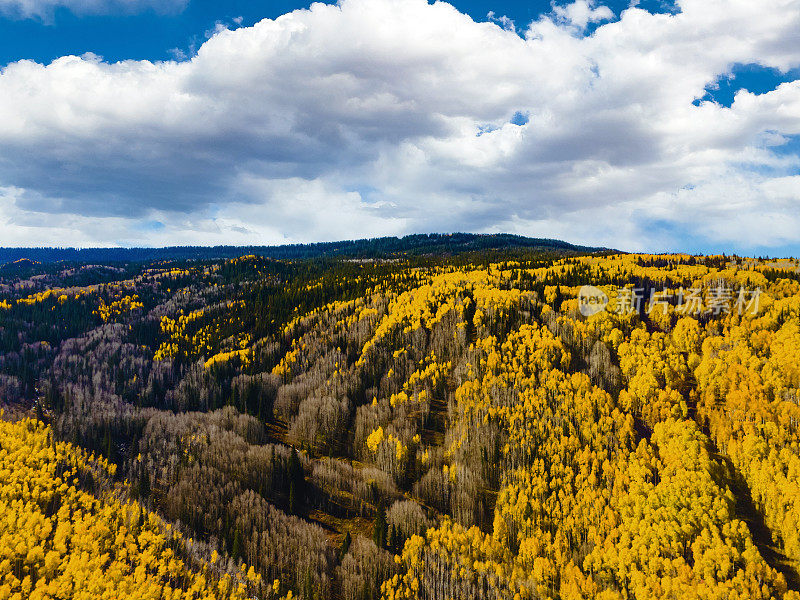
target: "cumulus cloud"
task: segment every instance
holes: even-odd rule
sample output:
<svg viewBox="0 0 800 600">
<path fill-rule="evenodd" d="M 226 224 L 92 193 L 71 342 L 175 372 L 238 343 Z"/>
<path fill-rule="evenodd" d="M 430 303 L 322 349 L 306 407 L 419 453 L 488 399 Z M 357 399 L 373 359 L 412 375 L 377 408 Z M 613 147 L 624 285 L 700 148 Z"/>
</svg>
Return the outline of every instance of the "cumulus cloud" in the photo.
<svg viewBox="0 0 800 600">
<path fill-rule="evenodd" d="M 21 60 L 0 71 L 0 186 L 6 190 L 0 215 L 0 238 L 46 240 L 53 223 L 69 228 L 60 239 L 83 243 L 275 242 L 342 238 L 424 231 L 511 231 L 632 249 L 680 248 L 683 235 L 702 244 L 729 244 L 732 249 L 800 246 L 800 236 L 788 227 L 800 207 L 797 156 L 777 149 L 800 132 L 800 82 L 788 82 L 763 95 L 740 91 L 729 108 L 701 101 L 706 87 L 738 64 L 754 63 L 787 71 L 800 65 L 800 0 L 682 0 L 675 14 L 653 14 L 633 6 L 616 17 L 605 6 L 585 0 L 559 6 L 518 33 L 501 23 L 475 22 L 448 4 L 418 0 L 344 0 L 337 6 L 319 4 L 244 28 L 217 31 L 190 60 L 162 62 L 131 61 L 109 64 L 95 57 L 64 57 L 46 65 Z M 769 218 L 787 216 L 777 229 Z"/>
</svg>

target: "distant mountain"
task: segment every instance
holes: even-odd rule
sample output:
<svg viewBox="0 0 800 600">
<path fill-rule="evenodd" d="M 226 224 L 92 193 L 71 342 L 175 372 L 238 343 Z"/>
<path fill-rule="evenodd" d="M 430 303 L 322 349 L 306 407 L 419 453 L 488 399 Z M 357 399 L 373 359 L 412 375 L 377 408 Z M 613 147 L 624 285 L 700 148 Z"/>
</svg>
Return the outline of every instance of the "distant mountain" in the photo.
<svg viewBox="0 0 800 600">
<path fill-rule="evenodd" d="M 144 262 L 162 260 L 205 260 L 236 257 L 251 254 L 277 259 L 309 259 L 325 257 L 334 257 L 364 259 L 383 259 L 407 256 L 440 255 L 451 255 L 477 251 L 526 250 L 564 254 L 576 254 L 609 251 L 605 248 L 574 245 L 560 240 L 526 237 L 508 234 L 481 234 L 456 233 L 452 234 L 418 234 L 401 237 L 388 237 L 330 242 L 273 246 L 180 246 L 157 248 L 53 248 L 43 247 L 21 248 L 0 248 L 0 265 L 17 261 L 49 263 L 64 261 L 84 263 L 97 262 Z"/>
</svg>

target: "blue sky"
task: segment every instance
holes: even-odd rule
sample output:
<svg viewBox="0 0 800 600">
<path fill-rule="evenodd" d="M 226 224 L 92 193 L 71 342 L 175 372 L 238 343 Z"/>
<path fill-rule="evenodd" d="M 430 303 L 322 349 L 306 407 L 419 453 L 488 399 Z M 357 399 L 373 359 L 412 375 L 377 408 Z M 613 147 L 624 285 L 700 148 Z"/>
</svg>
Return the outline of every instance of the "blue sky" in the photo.
<svg viewBox="0 0 800 600">
<path fill-rule="evenodd" d="M 635 250 L 800 254 L 800 0 L 740 0 L 497 2 L 486 0 L 433 5 L 422 0 L 347 0 L 328 6 L 291 2 L 210 2 L 203 0 L 0 0 L 0 245 L 164 245 L 186 243 L 279 243 L 438 231 L 504 231 Z"/>
</svg>

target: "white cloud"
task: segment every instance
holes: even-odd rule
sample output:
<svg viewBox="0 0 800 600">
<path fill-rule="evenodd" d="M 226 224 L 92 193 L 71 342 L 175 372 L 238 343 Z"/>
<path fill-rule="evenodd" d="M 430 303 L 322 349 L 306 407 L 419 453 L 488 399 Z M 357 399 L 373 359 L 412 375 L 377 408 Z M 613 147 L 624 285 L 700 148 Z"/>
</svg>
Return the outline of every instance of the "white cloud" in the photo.
<svg viewBox="0 0 800 600">
<path fill-rule="evenodd" d="M 188 0 L 0 0 L 0 15 L 18 19 L 38 18 L 47 21 L 51 20 L 56 9 L 63 8 L 80 15 L 117 14 L 134 14 L 149 10 L 153 10 L 159 13 L 173 13 L 182 11 L 188 5 Z"/>
<path fill-rule="evenodd" d="M 800 205 L 797 156 L 775 149 L 800 131 L 800 82 L 789 82 L 766 94 L 739 93 L 729 109 L 712 103 L 692 104 L 711 83 L 737 63 L 754 63 L 786 70 L 800 65 L 800 0 L 682 0 L 678 14 L 654 14 L 631 7 L 616 20 L 606 7 L 584 0 L 554 9 L 553 15 L 533 22 L 522 37 L 496 23 L 476 23 L 446 3 L 421 0 L 343 0 L 339 6 L 320 5 L 235 30 L 219 29 L 189 61 L 154 63 L 136 61 L 108 64 L 95 57 L 65 57 L 46 66 L 23 60 L 0 71 L 0 185 L 18 191 L 6 197 L 0 229 L 3 239 L 49 239 L 52 222 L 70 226 L 60 239 L 83 243 L 267 242 L 358 237 L 416 231 L 506 230 L 611 246 L 650 249 L 680 248 L 683 234 L 700 244 L 728 243 L 735 249 L 800 244 L 788 226 Z M 517 112 L 530 116 L 526 125 L 510 123 Z M 776 230 L 768 219 L 789 216 Z M 596 24 L 590 37 L 575 31 Z"/>
<path fill-rule="evenodd" d="M 554 12 L 558 20 L 568 25 L 575 27 L 580 30 L 585 30 L 589 24 L 610 20 L 614 18 L 614 13 L 606 6 L 597 6 L 596 0 L 578 0 L 566 5 L 555 5 Z"/>
<path fill-rule="evenodd" d="M 505 15 L 497 16 L 494 11 L 489 11 L 487 15 L 487 20 L 491 22 L 497 23 L 502 28 L 509 31 L 516 31 L 516 27 L 514 21 Z"/>
</svg>

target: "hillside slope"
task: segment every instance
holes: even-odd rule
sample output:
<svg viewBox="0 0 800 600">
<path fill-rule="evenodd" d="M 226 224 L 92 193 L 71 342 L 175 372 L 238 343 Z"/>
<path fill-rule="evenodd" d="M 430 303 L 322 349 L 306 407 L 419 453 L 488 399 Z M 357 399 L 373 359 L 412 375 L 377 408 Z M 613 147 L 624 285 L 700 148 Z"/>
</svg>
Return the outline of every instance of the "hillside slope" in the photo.
<svg viewBox="0 0 800 600">
<path fill-rule="evenodd" d="M 313 259 L 327 257 L 373 259 L 382 259 L 426 255 L 446 256 L 468 252 L 489 251 L 517 251 L 522 250 L 563 254 L 590 253 L 607 249 L 569 244 L 559 240 L 535 238 L 506 234 L 479 234 L 456 233 L 452 234 L 415 234 L 400 238 L 390 237 L 305 244 L 295 244 L 276 246 L 183 246 L 154 248 L 0 248 L 0 264 L 9 264 L 18 261 L 27 265 L 31 261 L 47 263 L 64 261 L 85 263 L 98 262 L 134 262 L 172 260 L 203 260 L 230 259 L 245 255 L 255 255 L 281 260 Z"/>
<path fill-rule="evenodd" d="M 214 595 L 224 577 L 245 571 L 302 599 L 593 598 L 720 598 L 800 600 L 800 407 L 800 277 L 795 260 L 731 265 L 726 257 L 599 255 L 559 257 L 533 252 L 516 260 L 284 261 L 252 256 L 200 264 L 180 263 L 127 267 L 110 280 L 84 285 L 57 273 L 0 291 L 0 395 L 13 410 L 50 423 L 61 452 L 92 451 L 107 475 L 75 484 L 102 505 L 109 532 L 123 529 L 127 506 L 141 506 L 155 523 L 170 523 L 197 544 L 191 553 L 179 543 L 167 543 L 191 573 L 204 573 L 202 563 L 221 565 L 208 580 Z M 53 452 L 45 427 L 26 420 L 14 427 L 41 456 Z M 10 466 L 0 472 L 15 501 L 30 494 Z M 23 595 L 32 570 L 14 573 L 7 593 Z M 11 526 L 0 550 L 13 557 L 21 526 Z M 581 301 L 588 292 L 609 300 L 604 310 L 589 311 Z M 0 440 L 0 460 L 16 445 L 15 462 L 26 460 L 18 442 Z M 271 599 L 272 588 L 264 583 L 246 594 Z M 67 564 L 74 556 L 66 551 L 52 564 Z"/>
</svg>

